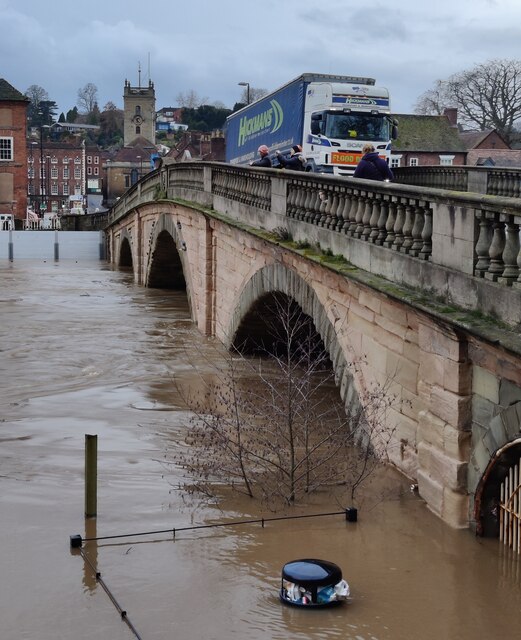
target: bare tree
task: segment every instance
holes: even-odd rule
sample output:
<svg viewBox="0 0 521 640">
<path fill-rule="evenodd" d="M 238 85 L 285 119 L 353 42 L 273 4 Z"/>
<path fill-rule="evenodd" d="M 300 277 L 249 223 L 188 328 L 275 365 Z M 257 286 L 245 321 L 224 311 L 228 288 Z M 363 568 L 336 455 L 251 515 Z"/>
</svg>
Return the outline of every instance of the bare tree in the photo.
<svg viewBox="0 0 521 640">
<path fill-rule="evenodd" d="M 456 74 L 445 81 L 438 79 L 434 88 L 421 95 L 416 104 L 416 113 L 439 114 L 443 112 L 443 108 L 449 106 L 458 107 L 458 121 L 468 128 L 482 130 L 490 128 L 497 129 L 507 142 L 511 142 L 515 136 L 515 126 L 521 119 L 521 60 L 493 60 Z"/>
<path fill-rule="evenodd" d="M 78 89 L 78 94 L 77 105 L 83 114 L 90 114 L 93 112 L 94 108 L 97 103 L 97 98 L 98 90 L 96 85 L 92 83 L 88 83 L 82 88 Z"/>
<path fill-rule="evenodd" d="M 205 383 L 204 392 L 183 395 L 194 416 L 189 425 L 185 448 L 177 451 L 174 459 L 188 474 L 188 485 L 212 493 L 212 484 L 231 483 L 251 497 L 259 496 L 272 505 L 295 502 L 304 495 L 335 485 L 344 485 L 352 500 L 356 491 L 385 457 L 394 430 L 384 427 L 383 417 L 390 400 L 384 389 L 377 388 L 365 401 L 364 408 L 355 400 L 346 408 L 339 397 L 330 360 L 310 318 L 304 314 L 296 303 L 285 296 L 275 294 L 270 301 L 271 309 L 263 316 L 268 332 L 260 343 L 244 342 L 241 346 L 245 353 L 253 349 L 259 354 L 271 356 L 268 361 L 233 353 L 229 354 L 226 368 L 218 371 L 211 381 Z"/>
<path fill-rule="evenodd" d="M 414 113 L 422 115 L 443 115 L 445 108 L 455 106 L 454 100 L 449 93 L 448 85 L 447 81 L 437 80 L 434 87 L 423 93 L 417 100 L 414 109 Z"/>
<path fill-rule="evenodd" d="M 31 102 L 35 107 L 37 109 L 40 102 L 43 101 L 48 101 L 49 97 L 47 91 L 42 87 L 38 85 L 32 84 L 26 91 L 24 95 L 29 98 Z"/>
<path fill-rule="evenodd" d="M 181 92 L 177 95 L 176 99 L 178 107 L 186 108 L 195 109 L 204 104 L 208 102 L 208 97 L 200 97 L 195 90 L 190 90 L 185 93 Z"/>
<path fill-rule="evenodd" d="M 449 91 L 456 101 L 461 119 L 469 126 L 477 127 L 481 130 L 488 128 L 496 128 L 508 143 L 512 140 L 514 126 L 521 117 L 521 61 L 515 60 L 493 60 L 477 66 L 471 70 L 462 72 L 451 77 L 449 81 Z"/>
</svg>

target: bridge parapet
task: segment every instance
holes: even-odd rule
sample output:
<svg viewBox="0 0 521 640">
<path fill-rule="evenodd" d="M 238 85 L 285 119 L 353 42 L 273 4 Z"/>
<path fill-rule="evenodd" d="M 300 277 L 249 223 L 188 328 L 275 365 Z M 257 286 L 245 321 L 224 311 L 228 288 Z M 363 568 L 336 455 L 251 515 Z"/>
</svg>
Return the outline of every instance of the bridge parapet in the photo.
<svg viewBox="0 0 521 640">
<path fill-rule="evenodd" d="M 399 183 L 441 189 L 480 193 L 504 197 L 521 197 L 521 169 L 496 167 L 456 166 L 425 166 L 421 167 L 406 167 L 394 169 L 395 181 Z"/>
<path fill-rule="evenodd" d="M 521 217 L 521 200 L 517 199 L 410 185 L 341 178 L 296 172 L 233 166 L 217 163 L 180 163 L 166 166 L 147 176 L 125 194 L 110 212 L 109 225 L 121 219 L 129 211 L 143 203 L 165 199 L 181 199 L 192 202 L 251 226 L 269 231 L 283 227 L 296 243 L 318 245 L 322 250 L 342 257 L 354 266 L 397 283 L 418 289 L 461 307 L 493 315 L 509 324 L 518 326 L 521 318 L 521 254 L 519 236 Z M 446 175 L 456 178 L 462 174 L 450 170 Z"/>
</svg>

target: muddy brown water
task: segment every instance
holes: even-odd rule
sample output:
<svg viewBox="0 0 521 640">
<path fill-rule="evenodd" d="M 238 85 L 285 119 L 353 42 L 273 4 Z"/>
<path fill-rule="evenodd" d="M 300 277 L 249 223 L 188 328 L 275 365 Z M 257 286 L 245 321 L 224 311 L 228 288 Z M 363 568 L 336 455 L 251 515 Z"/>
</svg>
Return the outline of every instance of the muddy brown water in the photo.
<svg viewBox="0 0 521 640">
<path fill-rule="evenodd" d="M 0 370 L 2 383 L 0 429 L 0 640 L 121 640 L 135 637 L 81 557 L 70 551 L 69 535 L 91 537 L 160 530 L 274 515 L 232 491 L 218 503 L 187 498 L 176 489 L 177 471 L 164 463 L 165 452 L 177 442 L 189 417 L 175 393 L 172 376 L 189 385 L 196 382 L 190 359 L 202 368 L 217 357 L 213 342 L 200 335 L 190 320 L 186 296 L 134 286 L 130 276 L 96 264 L 47 264 L 26 262 L 0 265 Z M 399 475 L 387 471 L 376 478 L 360 506 L 357 524 L 336 516 L 180 532 L 175 536 L 161 534 L 85 543 L 84 549 L 143 640 L 174 638 L 213 639 L 238 638 L 310 639 L 327 638 L 366 640 L 518 638 L 521 621 L 521 560 L 493 540 L 477 539 L 468 531 L 453 531 L 432 515 Z M 277 600 L 282 564 L 301 557 L 318 557 L 338 563 L 351 587 L 352 601 L 338 608 L 313 611 L 289 608 Z M 98 518 L 84 521 L 84 435 L 98 434 Z M 290 512 L 300 515 L 340 509 L 335 497 L 322 495 Z"/>
</svg>

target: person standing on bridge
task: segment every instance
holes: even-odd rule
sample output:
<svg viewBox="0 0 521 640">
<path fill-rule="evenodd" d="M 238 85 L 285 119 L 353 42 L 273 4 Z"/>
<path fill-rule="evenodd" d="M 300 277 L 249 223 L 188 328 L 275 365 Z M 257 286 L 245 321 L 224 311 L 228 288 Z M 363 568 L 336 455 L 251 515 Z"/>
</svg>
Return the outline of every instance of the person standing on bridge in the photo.
<svg viewBox="0 0 521 640">
<path fill-rule="evenodd" d="M 388 181 L 393 180 L 394 176 L 386 161 L 382 157 L 381 159 L 372 144 L 365 144 L 362 149 L 363 155 L 354 172 L 353 177 L 381 181 Z"/>
<path fill-rule="evenodd" d="M 299 145 L 294 145 L 290 151 L 290 157 L 286 158 L 279 150 L 276 151 L 276 155 L 281 167 L 297 171 L 305 171 L 307 162 L 306 158 L 302 152 L 302 147 Z"/>
<path fill-rule="evenodd" d="M 269 148 L 265 145 L 261 145 L 258 149 L 260 156 L 258 160 L 250 162 L 250 166 L 264 167 L 271 168 L 272 164 L 269 154 Z"/>
</svg>

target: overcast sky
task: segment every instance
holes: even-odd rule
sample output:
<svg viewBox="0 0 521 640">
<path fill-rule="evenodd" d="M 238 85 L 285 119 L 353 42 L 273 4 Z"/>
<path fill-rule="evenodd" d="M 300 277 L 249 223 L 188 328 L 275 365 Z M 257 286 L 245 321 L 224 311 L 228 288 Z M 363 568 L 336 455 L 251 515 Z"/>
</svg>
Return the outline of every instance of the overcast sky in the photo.
<svg viewBox="0 0 521 640">
<path fill-rule="evenodd" d="M 91 82 L 97 86 L 100 109 L 110 100 L 122 108 L 124 79 L 138 85 L 138 63 L 142 64 L 141 83 L 146 85 L 150 76 L 156 88 L 156 108 L 175 106 L 177 95 L 193 90 L 212 103 L 219 101 L 231 108 L 240 99 L 242 88 L 236 83 L 244 81 L 257 88 L 274 89 L 304 72 L 330 73 L 373 77 L 390 91 L 392 108 L 395 113 L 412 113 L 417 97 L 437 81 L 491 59 L 521 59 L 521 0 L 511 0 L 359 0 L 172 0 L 168 3 L 133 0 L 0 0 L 0 75 L 22 93 L 32 84 L 41 85 L 58 105 L 58 114 L 76 106 L 78 89 Z"/>
</svg>

